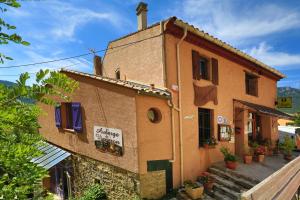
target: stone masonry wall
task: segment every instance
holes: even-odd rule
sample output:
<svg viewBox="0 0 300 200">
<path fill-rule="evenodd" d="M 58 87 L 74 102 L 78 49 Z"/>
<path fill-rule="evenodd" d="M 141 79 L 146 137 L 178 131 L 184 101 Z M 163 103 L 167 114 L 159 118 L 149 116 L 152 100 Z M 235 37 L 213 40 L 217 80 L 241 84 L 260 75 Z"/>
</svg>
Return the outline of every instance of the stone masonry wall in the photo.
<svg viewBox="0 0 300 200">
<path fill-rule="evenodd" d="M 165 170 L 161 170 L 159 171 L 155 171 L 149 172 L 146 174 L 144 174 L 140 175 L 140 190 L 141 196 L 142 198 L 151 199 L 159 199 L 165 195 L 166 193 L 166 185 Z"/>
<path fill-rule="evenodd" d="M 108 199 L 115 200 L 129 200 L 138 199 L 140 184 L 139 179 L 137 174 L 133 173 L 111 165 L 98 161 L 79 155 L 72 155 L 72 158 L 74 170 L 73 183 L 75 196 L 80 196 L 83 192 L 89 185 L 94 183 L 98 181 L 102 184 L 108 196 Z"/>
</svg>

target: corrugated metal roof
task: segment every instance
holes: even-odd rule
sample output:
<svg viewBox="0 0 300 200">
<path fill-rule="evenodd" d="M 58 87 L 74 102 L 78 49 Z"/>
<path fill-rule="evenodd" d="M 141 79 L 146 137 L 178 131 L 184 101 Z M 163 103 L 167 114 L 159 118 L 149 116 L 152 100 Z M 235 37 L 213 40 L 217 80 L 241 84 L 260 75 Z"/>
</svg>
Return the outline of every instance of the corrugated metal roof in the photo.
<svg viewBox="0 0 300 200">
<path fill-rule="evenodd" d="M 49 169 L 57 164 L 71 155 L 70 153 L 51 144 L 44 142 L 44 146 L 43 144 L 40 148 L 39 146 L 39 150 L 43 152 L 43 155 L 40 156 L 31 160 L 31 162 L 38 164 L 40 166 L 46 168 L 44 169 Z"/>
<path fill-rule="evenodd" d="M 83 76 L 106 82 L 121 86 L 139 91 L 141 93 L 143 93 L 153 95 L 157 95 L 162 97 L 169 98 L 171 97 L 170 93 L 166 90 L 157 88 L 153 88 L 149 85 L 147 85 L 131 81 L 115 79 L 98 75 L 81 72 L 76 71 L 72 70 L 61 69 L 61 72 L 67 72 Z"/>
<path fill-rule="evenodd" d="M 285 113 L 280 111 L 273 108 L 268 107 L 252 103 L 244 101 L 238 100 L 234 100 L 248 107 L 254 109 L 252 110 L 256 110 L 256 111 L 264 114 L 271 115 L 281 118 L 285 118 L 289 119 L 293 118 L 293 117 Z"/>
</svg>

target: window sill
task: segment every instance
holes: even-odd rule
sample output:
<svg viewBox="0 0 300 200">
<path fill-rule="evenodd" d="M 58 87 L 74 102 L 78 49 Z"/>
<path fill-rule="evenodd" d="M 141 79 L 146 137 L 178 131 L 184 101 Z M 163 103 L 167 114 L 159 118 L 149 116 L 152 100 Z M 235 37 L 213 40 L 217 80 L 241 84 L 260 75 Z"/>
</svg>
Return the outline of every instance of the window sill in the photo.
<svg viewBox="0 0 300 200">
<path fill-rule="evenodd" d="M 250 94 L 246 93 L 246 95 L 254 97 L 258 97 L 258 95 Z"/>
<path fill-rule="evenodd" d="M 77 132 L 73 129 L 71 129 L 64 128 L 61 130 L 68 132 L 75 133 Z"/>
</svg>

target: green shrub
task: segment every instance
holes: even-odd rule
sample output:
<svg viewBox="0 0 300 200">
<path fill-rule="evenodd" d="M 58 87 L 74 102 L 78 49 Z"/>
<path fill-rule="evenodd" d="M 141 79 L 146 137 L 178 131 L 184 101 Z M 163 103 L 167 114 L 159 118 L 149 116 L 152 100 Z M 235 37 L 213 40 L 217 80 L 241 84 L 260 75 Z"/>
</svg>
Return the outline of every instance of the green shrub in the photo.
<svg viewBox="0 0 300 200">
<path fill-rule="evenodd" d="M 291 155 L 291 154 L 295 147 L 295 143 L 294 142 L 290 137 L 286 135 L 284 138 L 284 142 L 280 145 L 283 150 L 285 155 Z"/>
<path fill-rule="evenodd" d="M 94 184 L 90 186 L 85 190 L 86 191 L 82 194 L 84 195 L 77 200 L 106 200 L 107 198 L 106 194 L 103 188 L 100 184 Z"/>
<path fill-rule="evenodd" d="M 237 159 L 235 155 L 231 154 L 231 153 L 228 148 L 224 147 L 223 147 L 219 150 L 223 153 L 224 157 L 224 161 L 230 161 L 234 162 L 238 160 Z"/>
</svg>

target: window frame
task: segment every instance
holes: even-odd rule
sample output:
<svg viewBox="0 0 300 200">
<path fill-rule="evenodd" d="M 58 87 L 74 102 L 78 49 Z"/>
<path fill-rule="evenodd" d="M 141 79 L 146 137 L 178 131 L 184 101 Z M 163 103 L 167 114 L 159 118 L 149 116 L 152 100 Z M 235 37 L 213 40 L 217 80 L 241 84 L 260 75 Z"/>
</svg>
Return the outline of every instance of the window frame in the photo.
<svg viewBox="0 0 300 200">
<path fill-rule="evenodd" d="M 204 80 L 213 82 L 212 81 L 212 58 L 209 57 L 202 54 L 198 54 L 200 53 L 196 50 L 192 50 L 192 65 L 194 65 L 194 59 L 197 59 L 197 62 L 196 62 L 199 66 L 199 71 L 200 76 L 199 78 L 201 79 L 194 78 L 192 79 L 195 80 Z M 203 60 L 206 62 L 207 73 L 206 77 L 202 77 L 204 76 L 201 74 L 200 74 L 201 70 L 201 68 L 200 61 Z M 193 56 L 198 56 L 195 58 L 193 58 Z M 192 73 L 194 73 L 193 71 Z M 196 77 L 198 77 L 197 75 Z"/>
<path fill-rule="evenodd" d="M 203 147 L 206 141 L 212 138 L 214 131 L 213 132 L 214 120 L 214 113 L 213 109 L 210 109 L 198 107 L 198 145 L 199 147 Z M 201 118 L 201 114 L 203 118 L 205 115 L 209 115 L 205 117 L 207 119 Z M 208 121 L 208 123 L 204 121 L 205 120 L 209 120 Z M 209 133 L 207 136 L 207 132 L 207 129 Z M 208 124 L 209 124 L 209 126 L 205 126 Z M 208 113 L 205 113 L 206 111 Z M 200 120 L 202 121 L 201 123 Z M 205 131 L 204 133 L 202 132 Z M 205 112 L 203 112 L 204 110 Z M 206 130 L 204 130 L 205 128 Z"/>
<path fill-rule="evenodd" d="M 245 72 L 245 91 L 247 95 L 255 96 L 258 97 L 258 78 L 260 78 L 256 75 L 248 72 Z M 251 84 L 255 84 L 254 86 L 251 86 Z M 253 80 L 252 83 L 251 82 L 251 80 Z"/>
</svg>

